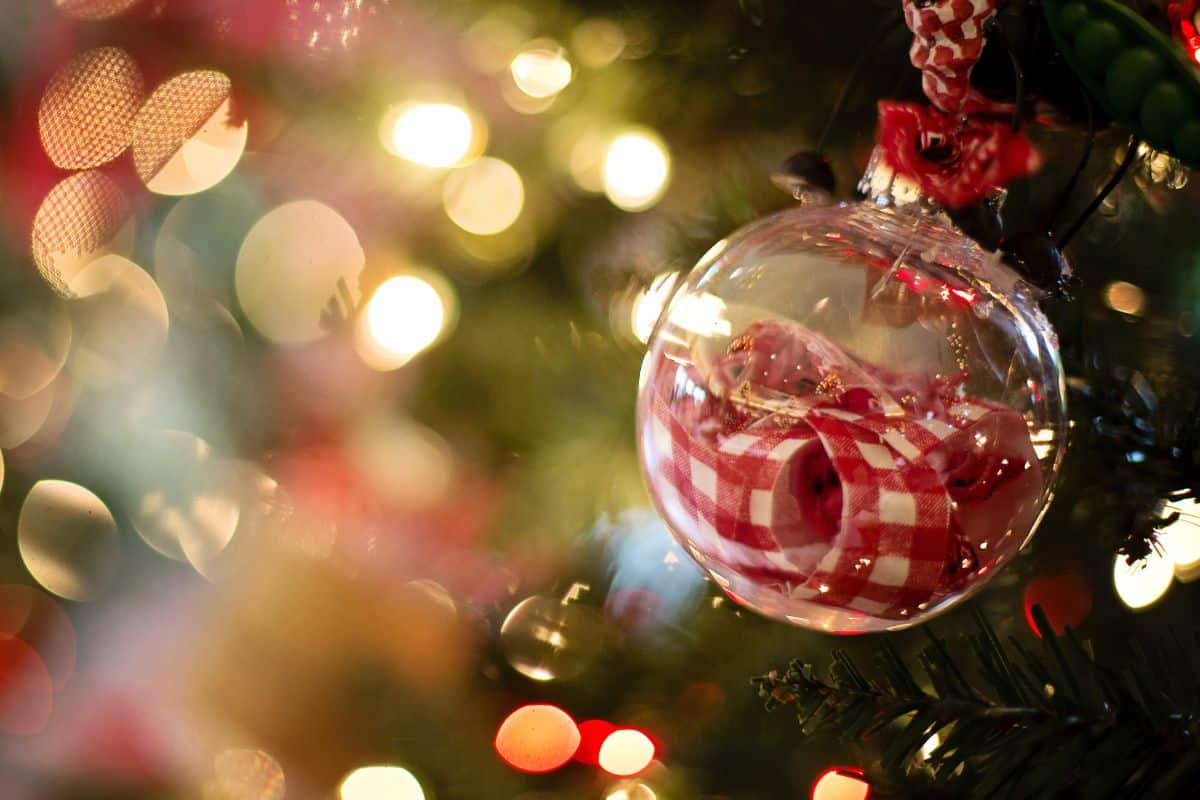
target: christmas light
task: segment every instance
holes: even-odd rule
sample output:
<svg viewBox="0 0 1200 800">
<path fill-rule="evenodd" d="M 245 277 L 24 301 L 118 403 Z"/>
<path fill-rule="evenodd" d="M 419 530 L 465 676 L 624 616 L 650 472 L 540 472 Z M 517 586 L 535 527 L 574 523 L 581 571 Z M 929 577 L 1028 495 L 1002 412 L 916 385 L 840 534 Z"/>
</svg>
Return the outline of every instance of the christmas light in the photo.
<svg viewBox="0 0 1200 800">
<path fill-rule="evenodd" d="M 616 137 L 608 146 L 604 163 L 604 190 L 610 201 L 621 209 L 633 212 L 645 210 L 657 203 L 665 191 L 670 177 L 670 157 L 666 147 L 657 135 L 648 131 L 633 131 Z"/>
<path fill-rule="evenodd" d="M 813 784 L 811 792 L 811 800 L 868 800 L 871 794 L 870 784 L 865 780 L 864 773 L 857 768 L 835 767 L 827 770 L 819 775 Z"/>
<path fill-rule="evenodd" d="M 545 773 L 559 768 L 568 762 L 579 746 L 580 733 L 573 719 L 562 709 L 551 705 L 526 705 L 515 710 L 501 724 L 495 737 L 495 748 L 501 759 L 517 770 L 530 773 Z"/>
<path fill-rule="evenodd" d="M 443 191 L 443 206 L 446 213 L 454 223 L 467 232 L 479 235 L 494 235 L 506 230 L 516 222 L 524 205 L 524 187 L 519 174 L 511 165 L 497 158 L 483 158 L 451 175 L 447 180 Z"/>
<path fill-rule="evenodd" d="M 1160 532 L 1158 536 L 1159 541 L 1173 561 L 1175 578 L 1188 582 L 1200 576 L 1200 503 L 1193 499 L 1167 502 L 1164 509 L 1168 513 L 1177 513 L 1181 516 L 1177 521 Z"/>
<path fill-rule="evenodd" d="M 17 546 L 22 559 L 31 576 L 47 590 L 61 597 L 74 600 L 87 600 L 105 586 L 115 570 L 119 549 L 119 539 L 115 520 L 101 499 L 80 485 L 61 480 L 42 480 L 33 485 L 22 504 L 17 523 Z"/>
<path fill-rule="evenodd" d="M 421 785 L 414 775 L 407 769 L 395 766 L 369 766 L 356 769 L 347 776 L 340 785 L 339 792 L 340 800 L 424 800 L 425 794 Z"/>
<path fill-rule="evenodd" d="M 1141 316 L 1144 310 L 1145 302 L 1145 294 L 1141 288 L 1133 284 L 1123 281 L 1115 281 L 1107 285 L 1104 294 L 1105 302 L 1111 309 L 1130 316 Z"/>
<path fill-rule="evenodd" d="M 238 253 L 235 274 L 235 292 L 246 317 L 264 337 L 279 343 L 300 343 L 316 340 L 326 332 L 321 320 L 331 306 L 346 316 L 356 304 L 360 273 L 365 265 L 365 256 L 354 229 L 337 211 L 315 200 L 301 200 L 278 206 L 258 220 L 247 234 Z"/>
<path fill-rule="evenodd" d="M 385 119 L 385 126 L 388 130 L 387 144 L 392 152 L 407 160 L 427 167 L 444 168 L 458 165 L 470 156 L 478 136 L 472 115 L 459 106 L 448 103 L 412 103 L 392 110 Z"/>
<path fill-rule="evenodd" d="M 1131 609 L 1138 610 L 1149 607 L 1156 602 L 1165 594 L 1172 584 L 1174 575 L 1174 562 L 1170 556 L 1152 549 L 1147 557 L 1130 565 L 1126 561 L 1125 556 L 1118 554 L 1114 560 L 1113 578 L 1116 591 L 1121 600 Z"/>
<path fill-rule="evenodd" d="M 416 275 L 403 275 L 390 278 L 378 287 L 368 303 L 359 321 L 358 352 L 367 364 L 375 369 L 386 370 L 398 368 L 432 345 L 442 333 L 447 323 L 447 307 L 442 295 L 429 281 Z"/>
<path fill-rule="evenodd" d="M 560 45 L 552 40 L 545 39 L 529 43 L 511 60 L 510 71 L 514 82 L 521 91 L 533 98 L 542 99 L 556 95 L 569 85 L 573 75 L 573 70 Z"/>
<path fill-rule="evenodd" d="M 611 774 L 622 777 L 632 776 L 646 769 L 653 761 L 655 754 L 655 746 L 652 740 L 644 733 L 635 729 L 623 728 L 614 731 L 607 736 L 600 748 L 597 761 L 600 767 Z"/>
</svg>

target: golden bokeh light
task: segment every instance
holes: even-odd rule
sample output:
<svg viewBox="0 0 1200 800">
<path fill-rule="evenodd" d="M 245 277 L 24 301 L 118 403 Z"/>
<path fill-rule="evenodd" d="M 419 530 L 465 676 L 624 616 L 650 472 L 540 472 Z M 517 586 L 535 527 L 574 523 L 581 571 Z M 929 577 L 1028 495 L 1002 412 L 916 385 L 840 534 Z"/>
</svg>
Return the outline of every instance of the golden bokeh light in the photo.
<svg viewBox="0 0 1200 800">
<path fill-rule="evenodd" d="M 22 560 L 30 574 L 43 588 L 61 597 L 73 600 L 88 600 L 105 587 L 115 571 L 119 554 L 119 541 L 116 522 L 102 500 L 83 487 L 63 480 L 41 480 L 31 488 L 21 507 L 17 528 L 17 543 Z"/>
<path fill-rule="evenodd" d="M 663 310 L 670 299 L 679 277 L 678 272 L 668 272 L 656 276 L 648 286 L 638 293 L 633 302 L 632 315 L 632 327 L 635 337 L 643 343 L 648 342 Z"/>
<path fill-rule="evenodd" d="M 0 317 L 0 393 L 17 400 L 28 399 L 49 387 L 59 375 L 67 360 L 74 334 L 70 318 L 64 302 L 55 297 L 42 301 L 28 302 Z"/>
<path fill-rule="evenodd" d="M 78 294 L 74 281 L 79 272 L 95 259 L 107 254 L 130 255 L 136 234 L 136 224 L 130 214 L 130 207 L 125 195 L 109 177 L 101 172 L 91 171 L 68 176 L 50 190 L 38 208 L 32 225 L 31 248 L 34 262 L 39 272 L 57 293 L 68 298 Z"/>
<path fill-rule="evenodd" d="M 1144 291 L 1140 287 L 1124 281 L 1116 281 L 1107 285 L 1104 294 L 1105 302 L 1111 309 L 1130 316 L 1137 317 L 1143 314 L 1146 300 Z"/>
<path fill-rule="evenodd" d="M 21 445 L 37 434 L 49 417 L 59 388 L 52 383 L 46 387 L 25 398 L 15 398 L 0 392 L 0 449 L 10 449 Z"/>
<path fill-rule="evenodd" d="M 447 332 L 454 319 L 456 304 L 450 285 L 433 275 L 426 273 L 394 276 L 379 286 L 360 315 L 356 329 L 356 348 L 363 361 L 374 369 L 384 371 L 399 368 L 432 345 Z"/>
<path fill-rule="evenodd" d="M 434 431 L 409 419 L 385 415 L 372 415 L 356 423 L 349 435 L 347 446 L 348 455 L 366 484 L 388 501 L 410 510 L 426 508 L 445 498 L 453 485 L 454 471 L 453 453 L 449 445 Z"/>
<path fill-rule="evenodd" d="M 581 739 L 579 730 L 573 719 L 564 711 L 555 705 L 524 705 L 511 713 L 499 726 L 494 743 L 497 753 L 507 764 L 520 771 L 535 774 L 553 771 L 565 765 L 577 750 Z"/>
<path fill-rule="evenodd" d="M 145 436 L 137 454 L 131 456 L 135 498 L 132 519 L 134 529 L 151 548 L 170 558 L 191 563 L 199 570 L 222 552 L 228 544 L 238 525 L 239 511 L 228 465 L 214 454 L 208 443 L 190 433 L 176 430 L 162 430 Z"/>
<path fill-rule="evenodd" d="M 1174 562 L 1170 556 L 1153 548 L 1147 557 L 1130 565 L 1126 561 L 1125 556 L 1119 554 L 1115 557 L 1113 572 L 1114 586 L 1119 597 L 1125 605 L 1131 609 L 1138 610 L 1151 606 L 1164 596 L 1173 583 L 1174 575 Z"/>
<path fill-rule="evenodd" d="M 577 25 L 572 32 L 571 39 L 572 50 L 583 65 L 592 68 L 597 68 L 605 66 L 616 60 L 623 52 L 626 40 L 623 28 L 615 21 L 601 17 L 593 17 L 584 20 Z"/>
<path fill-rule="evenodd" d="M 582 133 L 575 141 L 569 152 L 568 159 L 568 170 L 576 184 L 584 191 L 597 194 L 605 191 L 605 168 L 607 152 L 611 140 L 600 131 L 590 130 Z"/>
<path fill-rule="evenodd" d="M 56 72 L 47 86 L 38 110 L 38 129 L 44 150 L 56 166 L 63 169 L 93 169 L 114 159 L 130 145 L 135 115 L 143 102 L 144 87 L 141 73 L 131 56 L 123 50 L 113 47 L 99 47 L 79 54 Z"/>
<path fill-rule="evenodd" d="M 509 68 L 513 56 L 527 40 L 536 22 L 529 11 L 515 6 L 508 5 L 493 8 L 471 25 L 464 33 L 462 47 L 467 61 L 477 70 L 490 74 L 502 72 Z"/>
<path fill-rule="evenodd" d="M 645 210 L 655 205 L 665 192 L 670 179 L 670 157 L 667 149 L 660 137 L 650 131 L 641 130 L 623 133 L 612 140 L 607 149 L 604 161 L 604 190 L 610 201 L 619 208 L 633 212 Z"/>
<path fill-rule="evenodd" d="M 381 133 L 386 149 L 396 155 L 413 163 L 432 168 L 447 168 L 461 165 L 480 153 L 486 144 L 487 128 L 483 121 L 464 108 L 448 102 L 414 102 L 395 107 L 386 114 L 381 127 Z"/>
<path fill-rule="evenodd" d="M 365 264 L 365 255 L 354 230 L 340 214 L 325 204 L 312 200 L 300 200 L 278 206 L 259 219 L 244 239 L 238 254 L 235 272 L 235 293 L 244 313 L 256 330 L 266 338 L 277 343 L 292 344 L 313 341 L 323 336 L 322 313 L 332 300 L 351 307 L 358 306 L 359 278 Z"/>
<path fill-rule="evenodd" d="M 226 178 L 234 169 L 242 157 L 248 139 L 248 123 L 244 120 L 237 124 L 232 117 L 232 100 L 226 99 L 218 109 L 185 141 L 156 174 L 146 180 L 146 187 L 157 194 L 176 196 L 189 195 L 207 190 Z"/>
<path fill-rule="evenodd" d="M 519 174 L 511 165 L 499 159 L 489 157 L 481 159 L 449 176 L 443 189 L 443 206 L 446 213 L 454 223 L 467 232 L 482 235 L 498 234 L 513 225 L 521 214 L 525 197 L 523 184 Z"/>
<path fill-rule="evenodd" d="M 151 276 L 134 263 L 120 256 L 108 255 L 94 261 L 77 275 L 74 284 L 80 296 L 69 305 L 76 335 L 72 355 L 73 367 L 81 378 L 97 384 L 113 384 L 140 373 L 154 364 L 163 351 L 168 336 L 169 318 L 167 307 L 161 292 Z"/>
<path fill-rule="evenodd" d="M 655 757 L 655 746 L 652 740 L 644 733 L 635 729 L 624 728 L 616 730 L 609 734 L 600 747 L 598 759 L 599 766 L 610 774 L 623 777 L 635 775 L 649 767 Z"/>
<path fill-rule="evenodd" d="M 369 766 L 356 769 L 344 779 L 339 788 L 339 800 L 424 800 L 425 794 L 419 781 L 408 769 L 396 766 Z"/>
<path fill-rule="evenodd" d="M 607 790 L 605 800 L 657 800 L 658 796 L 651 787 L 641 782 L 624 782 Z"/>
<path fill-rule="evenodd" d="M 93 21 L 112 18 L 121 14 L 139 4 L 143 0 L 54 0 L 55 7 L 64 14 L 76 19 Z"/>
<path fill-rule="evenodd" d="M 516 86 L 528 96 L 539 99 L 549 98 L 559 93 L 569 85 L 573 76 L 573 68 L 560 44 L 550 39 L 540 39 L 527 44 L 514 56 L 510 65 L 510 73 Z"/>
<path fill-rule="evenodd" d="M 284 800 L 286 793 L 286 784 L 284 772 L 278 762 L 264 751 L 245 748 L 236 748 L 223 751 L 214 758 L 213 778 L 205 788 L 204 800 Z"/>
</svg>

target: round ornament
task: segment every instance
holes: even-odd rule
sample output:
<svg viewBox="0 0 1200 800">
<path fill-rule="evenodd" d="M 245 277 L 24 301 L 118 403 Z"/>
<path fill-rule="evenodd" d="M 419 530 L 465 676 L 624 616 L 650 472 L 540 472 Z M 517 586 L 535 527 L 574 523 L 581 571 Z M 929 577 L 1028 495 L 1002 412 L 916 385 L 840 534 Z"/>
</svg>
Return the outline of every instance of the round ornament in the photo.
<svg viewBox="0 0 1200 800">
<path fill-rule="evenodd" d="M 1037 306 L 1034 292 L 994 253 L 985 252 L 897 179 L 870 203 L 796 207 L 752 224 L 713 247 L 671 299 L 650 341 L 639 388 L 638 431 L 643 469 L 657 509 L 688 552 L 735 601 L 776 619 L 839 634 L 904 628 L 946 610 L 980 589 L 1030 538 L 1048 503 L 1066 439 L 1065 389 L 1055 334 Z"/>
</svg>

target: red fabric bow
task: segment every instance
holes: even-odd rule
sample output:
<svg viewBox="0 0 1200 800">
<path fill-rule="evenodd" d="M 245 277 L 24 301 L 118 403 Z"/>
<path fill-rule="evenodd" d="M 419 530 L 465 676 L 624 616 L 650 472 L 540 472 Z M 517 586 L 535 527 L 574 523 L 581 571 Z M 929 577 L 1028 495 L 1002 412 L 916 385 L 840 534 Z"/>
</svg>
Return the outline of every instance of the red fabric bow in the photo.
<svg viewBox="0 0 1200 800">
<path fill-rule="evenodd" d="M 886 163 L 898 173 L 916 182 L 925 196 L 945 207 L 958 208 L 977 202 L 1017 178 L 1025 177 L 1038 169 L 1041 162 L 1040 156 L 1026 137 L 1006 123 L 965 118 L 917 105 L 884 101 L 879 104 L 878 146 Z"/>
<path fill-rule="evenodd" d="M 943 385 L 936 404 L 913 398 L 902 403 L 893 393 L 919 382 L 853 359 L 827 338 L 793 322 L 757 322 L 735 339 L 706 382 L 695 367 L 659 359 L 643 444 L 652 493 L 670 526 L 683 534 L 696 558 L 727 567 L 795 598 L 887 619 L 903 619 L 957 588 L 981 551 L 990 560 L 1009 554 L 1022 542 L 1007 533 L 1031 526 L 1044 483 L 1023 417 L 1008 407 L 964 395 L 956 388 Z M 721 412 L 722 404 L 739 407 L 737 415 Z M 706 384 L 716 390 L 715 395 L 695 391 Z M 731 391 L 729 380 L 742 381 Z"/>
</svg>

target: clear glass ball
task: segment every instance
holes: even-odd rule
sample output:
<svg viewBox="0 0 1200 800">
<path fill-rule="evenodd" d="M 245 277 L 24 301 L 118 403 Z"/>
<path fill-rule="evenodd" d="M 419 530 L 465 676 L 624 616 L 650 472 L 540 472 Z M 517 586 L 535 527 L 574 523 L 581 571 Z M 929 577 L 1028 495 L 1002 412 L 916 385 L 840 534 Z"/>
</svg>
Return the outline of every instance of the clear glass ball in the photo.
<svg viewBox="0 0 1200 800">
<path fill-rule="evenodd" d="M 675 292 L 650 339 L 639 384 L 638 433 L 643 470 L 656 507 L 685 549 L 735 601 L 773 618 L 830 632 L 853 633 L 897 629 L 928 619 L 978 591 L 1030 539 L 1051 497 L 1066 435 L 1065 391 L 1056 338 L 1030 290 L 1012 270 L 933 214 L 881 208 L 866 204 L 796 207 L 752 224 L 714 246 Z"/>
</svg>

